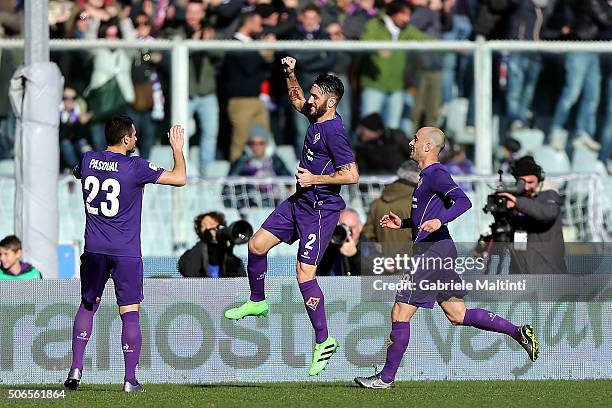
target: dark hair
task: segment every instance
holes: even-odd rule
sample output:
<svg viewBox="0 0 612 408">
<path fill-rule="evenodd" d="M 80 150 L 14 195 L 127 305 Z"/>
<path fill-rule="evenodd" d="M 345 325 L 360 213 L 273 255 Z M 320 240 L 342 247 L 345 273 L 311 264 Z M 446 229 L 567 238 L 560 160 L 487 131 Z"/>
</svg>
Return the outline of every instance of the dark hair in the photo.
<svg viewBox="0 0 612 408">
<path fill-rule="evenodd" d="M 113 146 L 118 144 L 124 136 L 131 134 L 134 122 L 129 116 L 123 115 L 115 115 L 106 121 L 105 128 L 105 133 L 106 141 L 108 146 Z"/>
<path fill-rule="evenodd" d="M 221 225 L 226 226 L 225 215 L 221 212 L 212 211 L 210 212 L 202 213 L 195 217 L 194 222 L 194 229 L 197 235 L 200 235 L 200 228 L 202 221 L 205 217 L 211 217 Z"/>
<path fill-rule="evenodd" d="M 259 16 L 256 12 L 252 11 L 248 12 L 246 12 L 240 15 L 239 23 L 238 27 L 239 29 L 243 27 L 247 22 L 257 16 Z"/>
<path fill-rule="evenodd" d="M 118 23 L 117 19 L 113 18 L 101 24 L 98 31 L 98 37 L 99 39 L 103 39 L 106 37 L 106 33 L 107 29 L 113 26 L 117 26 L 117 33 L 118 39 L 122 39 L 122 33 Z"/>
<path fill-rule="evenodd" d="M 16 252 L 17 250 L 21 250 L 22 248 L 20 239 L 16 236 L 14 235 L 10 235 L 3 238 L 0 242 L 0 247 L 10 249 Z"/>
<path fill-rule="evenodd" d="M 395 0 L 386 5 L 385 12 L 388 16 L 392 16 L 407 9 L 408 10 L 412 11 L 412 6 L 406 2 L 402 0 Z"/>
<path fill-rule="evenodd" d="M 320 16 L 322 15 L 322 11 L 321 10 L 317 5 L 313 3 L 309 3 L 301 9 L 300 14 L 310 11 L 314 11 L 316 13 Z"/>
<path fill-rule="evenodd" d="M 319 86 L 323 92 L 327 94 L 336 96 L 338 101 L 341 99 L 344 93 L 344 87 L 342 82 L 339 78 L 334 75 L 330 74 L 320 74 L 315 80 L 313 84 Z"/>
</svg>

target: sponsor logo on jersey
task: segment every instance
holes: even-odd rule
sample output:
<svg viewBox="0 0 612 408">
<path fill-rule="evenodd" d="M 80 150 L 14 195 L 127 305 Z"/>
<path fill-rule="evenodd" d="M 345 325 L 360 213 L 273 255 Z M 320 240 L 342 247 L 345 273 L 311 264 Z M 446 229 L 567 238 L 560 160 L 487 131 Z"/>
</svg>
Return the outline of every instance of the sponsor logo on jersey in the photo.
<svg viewBox="0 0 612 408">
<path fill-rule="evenodd" d="M 310 297 L 306 303 L 306 306 L 310 308 L 314 311 L 315 311 L 320 301 L 320 298 L 318 297 Z"/>
</svg>

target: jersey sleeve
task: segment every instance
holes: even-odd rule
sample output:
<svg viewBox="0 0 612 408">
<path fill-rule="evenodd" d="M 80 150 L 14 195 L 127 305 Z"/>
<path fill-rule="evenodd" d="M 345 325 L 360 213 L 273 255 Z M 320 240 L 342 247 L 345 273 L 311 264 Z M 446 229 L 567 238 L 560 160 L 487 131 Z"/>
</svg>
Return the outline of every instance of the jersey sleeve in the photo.
<svg viewBox="0 0 612 408">
<path fill-rule="evenodd" d="M 135 170 L 135 179 L 138 184 L 143 185 L 151 183 L 156 183 L 159 178 L 164 171 L 164 168 L 157 167 L 148 161 L 142 158 L 135 156 L 134 168 Z"/>
<path fill-rule="evenodd" d="M 452 205 L 440 214 L 440 221 L 445 224 L 455 219 L 469 209 L 472 205 L 469 199 L 460 187 L 456 184 L 447 171 L 438 170 L 433 173 L 433 182 L 431 186 L 433 191 L 444 198 L 452 201 Z"/>
<path fill-rule="evenodd" d="M 326 143 L 329 155 L 333 165 L 336 170 L 345 165 L 355 162 L 355 158 L 349 141 L 346 135 L 346 132 L 337 131 L 326 137 Z"/>
</svg>

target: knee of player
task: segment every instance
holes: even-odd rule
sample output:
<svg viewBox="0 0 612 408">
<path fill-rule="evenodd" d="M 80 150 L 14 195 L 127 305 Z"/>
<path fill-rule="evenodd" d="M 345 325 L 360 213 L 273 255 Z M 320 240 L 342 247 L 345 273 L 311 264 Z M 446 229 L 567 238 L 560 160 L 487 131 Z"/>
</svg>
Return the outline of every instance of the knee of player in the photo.
<svg viewBox="0 0 612 408">
<path fill-rule="evenodd" d="M 260 242 L 254 237 L 248 240 L 248 248 L 249 252 L 259 255 L 263 255 L 267 253 L 267 248 Z"/>
<path fill-rule="evenodd" d="M 453 313 L 455 314 L 448 314 L 446 315 L 449 321 L 453 326 L 462 325 L 463 325 L 463 316 L 457 313 Z"/>
</svg>

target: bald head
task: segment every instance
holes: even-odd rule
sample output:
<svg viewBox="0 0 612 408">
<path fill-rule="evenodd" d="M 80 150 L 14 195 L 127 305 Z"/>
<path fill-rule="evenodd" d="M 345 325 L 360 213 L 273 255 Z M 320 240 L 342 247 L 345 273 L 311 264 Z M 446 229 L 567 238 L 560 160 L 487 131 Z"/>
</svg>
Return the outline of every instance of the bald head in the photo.
<svg viewBox="0 0 612 408">
<path fill-rule="evenodd" d="M 446 136 L 441 129 L 434 127 L 425 127 L 419 130 L 423 132 L 423 136 L 429 140 L 435 146 L 438 154 L 444 147 Z"/>
</svg>

